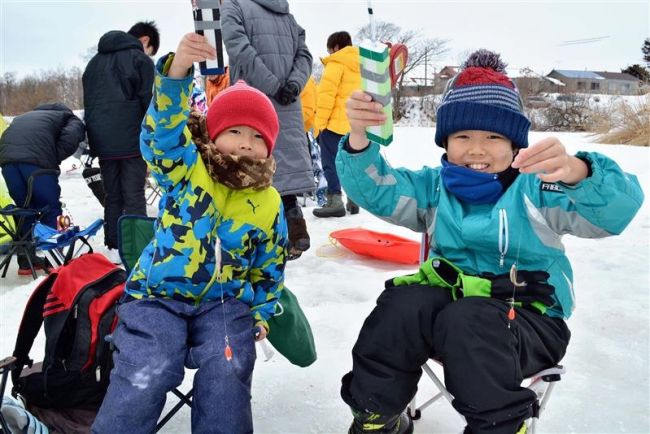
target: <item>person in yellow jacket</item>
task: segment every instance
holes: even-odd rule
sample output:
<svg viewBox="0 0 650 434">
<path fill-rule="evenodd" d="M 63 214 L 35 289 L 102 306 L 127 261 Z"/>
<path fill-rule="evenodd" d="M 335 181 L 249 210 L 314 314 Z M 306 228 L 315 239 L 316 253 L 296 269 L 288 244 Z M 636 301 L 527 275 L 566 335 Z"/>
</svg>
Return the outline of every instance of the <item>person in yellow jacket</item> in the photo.
<svg viewBox="0 0 650 434">
<path fill-rule="evenodd" d="M 310 76 L 300 96 L 302 108 L 304 127 L 305 133 L 307 133 L 314 128 L 315 122 L 317 103 L 317 85 L 313 76 Z"/>
<path fill-rule="evenodd" d="M 349 33 L 345 31 L 339 31 L 328 36 L 327 45 L 329 56 L 321 59 L 325 67 L 317 90 L 317 106 L 314 132 L 320 146 L 323 169 L 328 186 L 327 193 L 327 203 L 321 208 L 314 209 L 313 214 L 318 217 L 342 217 L 346 215 L 346 208 L 343 204 L 341 186 L 336 172 L 335 161 L 341 137 L 350 131 L 350 126 L 345 110 L 345 103 L 352 92 L 360 88 L 361 80 L 358 47 L 352 45 L 352 41 Z M 359 207 L 348 199 L 347 209 L 353 214 L 359 213 Z"/>
</svg>

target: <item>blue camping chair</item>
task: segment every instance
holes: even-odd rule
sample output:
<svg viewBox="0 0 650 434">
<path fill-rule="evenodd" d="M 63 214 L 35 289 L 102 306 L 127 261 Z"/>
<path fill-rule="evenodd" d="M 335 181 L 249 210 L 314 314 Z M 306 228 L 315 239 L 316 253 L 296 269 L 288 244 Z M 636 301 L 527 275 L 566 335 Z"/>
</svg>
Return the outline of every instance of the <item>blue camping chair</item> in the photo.
<svg viewBox="0 0 650 434">
<path fill-rule="evenodd" d="M 103 219 L 97 219 L 83 230 L 78 226 L 71 226 L 64 231 L 58 231 L 46 225 L 39 222 L 34 225 L 32 233 L 33 242 L 37 250 L 48 252 L 57 266 L 61 265 L 68 262 L 79 254 L 84 245 L 87 247 L 89 253 L 93 252 L 92 246 L 88 243 L 88 237 L 95 235 L 98 230 L 103 227 Z M 75 245 L 78 240 L 83 244 L 77 251 Z"/>
</svg>

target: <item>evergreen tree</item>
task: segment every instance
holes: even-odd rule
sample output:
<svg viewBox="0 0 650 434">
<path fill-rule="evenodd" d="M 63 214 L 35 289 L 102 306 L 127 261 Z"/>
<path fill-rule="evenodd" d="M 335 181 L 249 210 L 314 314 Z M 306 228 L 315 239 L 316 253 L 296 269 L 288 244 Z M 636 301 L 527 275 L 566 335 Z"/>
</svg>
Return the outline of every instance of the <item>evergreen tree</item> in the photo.
<svg viewBox="0 0 650 434">
<path fill-rule="evenodd" d="M 638 64 L 633 65 L 629 66 L 625 69 L 621 70 L 621 72 L 629 74 L 647 83 L 650 83 L 650 71 L 646 68 Z"/>
<path fill-rule="evenodd" d="M 644 56 L 644 60 L 650 67 L 650 38 L 646 38 L 642 47 L 642 51 Z"/>
</svg>

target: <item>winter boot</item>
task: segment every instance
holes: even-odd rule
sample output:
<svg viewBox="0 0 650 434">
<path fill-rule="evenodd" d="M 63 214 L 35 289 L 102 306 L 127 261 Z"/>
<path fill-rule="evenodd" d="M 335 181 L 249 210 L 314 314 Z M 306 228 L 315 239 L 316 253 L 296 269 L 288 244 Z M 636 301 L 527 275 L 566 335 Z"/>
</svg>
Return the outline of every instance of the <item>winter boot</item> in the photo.
<svg viewBox="0 0 650 434">
<path fill-rule="evenodd" d="M 289 254 L 287 259 L 290 260 L 296 259 L 301 256 L 302 253 L 310 248 L 310 238 L 307 230 L 305 221 L 300 207 L 296 206 L 288 210 L 286 213 L 288 227 L 289 245 Z"/>
<path fill-rule="evenodd" d="M 30 254 L 32 265 L 35 271 L 44 270 L 47 272 L 49 272 L 51 265 L 47 258 L 37 256 L 34 252 L 34 254 Z M 18 264 L 18 275 L 24 276 L 33 274 L 26 254 L 20 254 L 17 256 Z"/>
<path fill-rule="evenodd" d="M 346 208 L 347 211 L 354 215 L 359 213 L 359 206 L 348 197 L 347 199 Z"/>
<path fill-rule="evenodd" d="M 328 217 L 342 217 L 346 215 L 346 210 L 343 204 L 341 192 L 337 194 L 327 194 L 327 203 L 321 208 L 317 208 L 313 210 L 313 214 L 317 217 L 327 218 Z"/>
<path fill-rule="evenodd" d="M 405 412 L 398 415 L 390 416 L 383 416 L 375 413 L 365 412 L 358 412 L 353 409 L 354 420 L 347 434 L 413 434 L 413 425 L 412 421 Z"/>
</svg>

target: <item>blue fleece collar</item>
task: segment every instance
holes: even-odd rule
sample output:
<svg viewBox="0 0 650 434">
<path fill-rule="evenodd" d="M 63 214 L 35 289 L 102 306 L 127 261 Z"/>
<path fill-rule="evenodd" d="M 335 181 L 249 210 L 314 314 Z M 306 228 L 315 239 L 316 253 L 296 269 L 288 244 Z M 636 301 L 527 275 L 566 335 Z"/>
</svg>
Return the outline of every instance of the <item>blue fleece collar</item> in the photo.
<svg viewBox="0 0 650 434">
<path fill-rule="evenodd" d="M 504 171 L 499 173 L 486 173 L 480 172 L 448 162 L 446 153 L 441 158 L 442 167 L 441 174 L 444 186 L 460 200 L 468 203 L 477 204 L 496 203 L 503 193 L 512 183 L 516 178 L 519 173 L 519 171 L 510 167 Z"/>
</svg>

